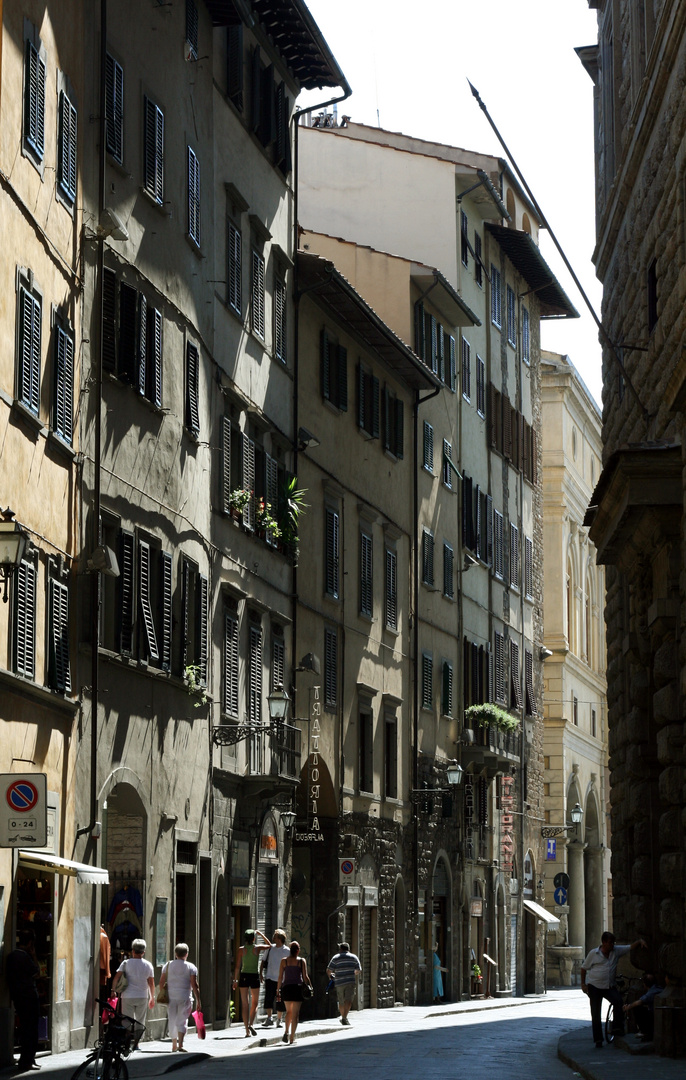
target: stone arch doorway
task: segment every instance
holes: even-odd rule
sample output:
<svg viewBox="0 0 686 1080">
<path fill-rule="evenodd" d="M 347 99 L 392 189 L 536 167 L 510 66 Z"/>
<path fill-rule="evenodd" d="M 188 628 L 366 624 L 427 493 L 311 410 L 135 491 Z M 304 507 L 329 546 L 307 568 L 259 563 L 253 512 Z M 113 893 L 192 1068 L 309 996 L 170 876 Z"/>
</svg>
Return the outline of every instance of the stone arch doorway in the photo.
<svg viewBox="0 0 686 1080">
<path fill-rule="evenodd" d="M 145 937 L 146 915 L 147 813 L 137 789 L 127 782 L 121 782 L 111 789 L 103 806 L 103 846 L 104 852 L 103 865 L 108 869 L 109 883 L 103 894 L 104 899 L 102 921 L 110 939 L 112 953 L 110 966 L 114 972 L 121 961 L 130 955 L 132 941 L 138 937 Z"/>
</svg>

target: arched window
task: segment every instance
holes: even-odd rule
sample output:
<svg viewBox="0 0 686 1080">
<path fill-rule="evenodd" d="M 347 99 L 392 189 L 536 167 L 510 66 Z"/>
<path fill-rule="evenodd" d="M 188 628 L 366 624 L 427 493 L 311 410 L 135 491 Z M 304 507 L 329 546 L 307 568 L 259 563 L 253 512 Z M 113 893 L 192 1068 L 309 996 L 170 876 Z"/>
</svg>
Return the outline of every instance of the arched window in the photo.
<svg viewBox="0 0 686 1080">
<path fill-rule="evenodd" d="M 531 235 L 531 225 L 529 217 L 527 213 L 523 213 L 522 218 L 522 231 L 526 232 L 527 234 Z"/>
</svg>

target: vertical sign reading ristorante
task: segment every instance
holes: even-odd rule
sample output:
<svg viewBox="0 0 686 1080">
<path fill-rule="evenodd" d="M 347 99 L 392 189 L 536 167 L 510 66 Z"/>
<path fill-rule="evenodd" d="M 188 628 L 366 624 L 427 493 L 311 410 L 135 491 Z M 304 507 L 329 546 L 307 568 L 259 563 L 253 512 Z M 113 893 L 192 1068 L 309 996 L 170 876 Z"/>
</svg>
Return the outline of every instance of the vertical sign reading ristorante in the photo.
<svg viewBox="0 0 686 1080">
<path fill-rule="evenodd" d="M 307 831 L 296 833 L 296 841 L 323 842 L 324 838 L 319 821 L 319 801 L 321 789 L 319 759 L 319 743 L 321 732 L 321 686 L 313 686 L 310 691 L 310 717 L 309 750 L 307 772 L 307 802 L 308 826 Z"/>
</svg>

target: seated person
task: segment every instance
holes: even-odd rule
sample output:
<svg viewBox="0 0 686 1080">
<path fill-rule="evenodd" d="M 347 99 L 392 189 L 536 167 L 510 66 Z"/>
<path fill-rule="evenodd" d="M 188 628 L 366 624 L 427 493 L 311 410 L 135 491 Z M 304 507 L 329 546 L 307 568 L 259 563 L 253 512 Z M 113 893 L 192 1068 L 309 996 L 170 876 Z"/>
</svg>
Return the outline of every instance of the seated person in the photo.
<svg viewBox="0 0 686 1080">
<path fill-rule="evenodd" d="M 640 1032 L 646 1040 L 652 1040 L 654 1029 L 654 998 L 663 991 L 664 987 L 660 985 L 652 974 L 647 973 L 641 978 L 644 990 L 642 996 L 632 1003 L 622 1006 L 625 1014 L 632 1013 Z"/>
</svg>

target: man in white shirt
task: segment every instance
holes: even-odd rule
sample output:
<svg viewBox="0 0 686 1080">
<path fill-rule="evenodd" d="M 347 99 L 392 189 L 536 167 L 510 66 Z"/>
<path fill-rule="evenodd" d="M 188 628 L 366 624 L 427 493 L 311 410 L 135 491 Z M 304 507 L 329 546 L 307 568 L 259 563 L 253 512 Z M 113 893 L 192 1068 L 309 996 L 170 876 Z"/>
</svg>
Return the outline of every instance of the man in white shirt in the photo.
<svg viewBox="0 0 686 1080">
<path fill-rule="evenodd" d="M 593 1038 L 597 1048 L 603 1048 L 603 1034 L 601 1014 L 602 1002 L 605 997 L 614 1006 L 613 1021 L 614 1034 L 624 1034 L 622 998 L 615 984 L 618 961 L 636 945 L 646 946 L 645 940 L 640 939 L 632 945 L 616 945 L 614 935 L 607 931 L 602 934 L 600 947 L 590 951 L 583 963 L 581 970 L 581 989 L 589 996 L 591 1011 Z"/>
<path fill-rule="evenodd" d="M 262 954 L 260 969 L 260 980 L 265 983 L 265 990 L 264 1005 L 268 1016 L 262 1027 L 269 1027 L 273 1025 L 272 1015 L 279 974 L 281 960 L 290 955 L 290 950 L 286 943 L 286 935 L 282 929 L 275 929 L 273 936 L 273 945 Z M 285 1004 L 280 997 L 276 999 L 277 1017 L 276 1028 L 280 1027 L 285 1009 Z"/>
</svg>

